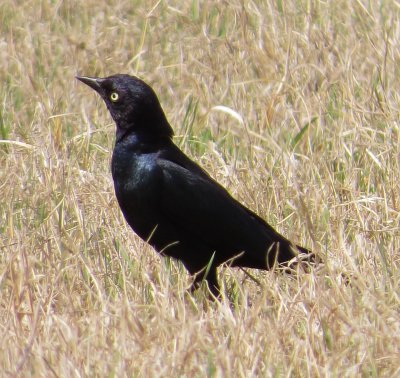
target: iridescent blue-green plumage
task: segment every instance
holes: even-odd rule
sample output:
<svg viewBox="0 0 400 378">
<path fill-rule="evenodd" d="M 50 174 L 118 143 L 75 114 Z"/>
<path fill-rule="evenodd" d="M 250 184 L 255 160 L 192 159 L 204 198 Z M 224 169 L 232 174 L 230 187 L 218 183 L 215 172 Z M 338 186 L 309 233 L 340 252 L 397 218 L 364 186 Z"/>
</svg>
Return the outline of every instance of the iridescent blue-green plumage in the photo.
<svg viewBox="0 0 400 378">
<path fill-rule="evenodd" d="M 195 284 L 204 278 L 208 281 L 210 289 L 216 295 L 219 291 L 216 272 L 217 266 L 229 260 L 231 266 L 236 266 L 263 269 L 269 269 L 276 263 L 286 263 L 299 253 L 311 253 L 307 249 L 293 244 L 277 232 L 256 214 L 239 203 L 201 168 L 184 154 L 172 141 L 173 131 L 167 120 L 156 95 L 151 87 L 136 77 L 125 75 L 116 75 L 105 78 L 77 78 L 97 91 L 104 100 L 116 124 L 116 141 L 111 164 L 116 196 L 125 218 L 133 230 L 144 240 L 153 246 L 158 252 L 181 260 L 191 274 L 198 273 Z M 211 261 L 207 277 L 204 277 L 205 268 Z"/>
</svg>

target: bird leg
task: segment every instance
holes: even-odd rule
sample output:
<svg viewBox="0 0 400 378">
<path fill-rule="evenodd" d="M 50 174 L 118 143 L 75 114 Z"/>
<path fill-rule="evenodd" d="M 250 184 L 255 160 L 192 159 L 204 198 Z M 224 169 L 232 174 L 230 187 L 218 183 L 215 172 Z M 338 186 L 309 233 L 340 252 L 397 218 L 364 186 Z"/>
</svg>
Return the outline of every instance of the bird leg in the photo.
<svg viewBox="0 0 400 378">
<path fill-rule="evenodd" d="M 221 295 L 217 277 L 217 271 L 216 267 L 210 267 L 209 269 L 205 268 L 201 272 L 196 273 L 194 281 L 190 288 L 190 292 L 192 293 L 200 287 L 203 281 L 207 282 L 207 286 L 212 299 L 219 298 Z"/>
</svg>

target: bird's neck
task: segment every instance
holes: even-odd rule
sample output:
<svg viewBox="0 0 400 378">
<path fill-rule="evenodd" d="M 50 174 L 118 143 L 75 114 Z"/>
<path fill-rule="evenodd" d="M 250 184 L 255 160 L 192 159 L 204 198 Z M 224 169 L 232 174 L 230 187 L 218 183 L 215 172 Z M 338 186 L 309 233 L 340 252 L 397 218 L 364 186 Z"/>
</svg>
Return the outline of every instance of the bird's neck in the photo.
<svg viewBox="0 0 400 378">
<path fill-rule="evenodd" d="M 158 149 L 163 146 L 173 143 L 172 140 L 172 135 L 159 134 L 155 134 L 147 132 L 143 132 L 139 130 L 134 131 L 130 130 L 126 130 L 117 128 L 116 137 L 115 148 L 119 150 L 125 150 L 131 153 L 142 153 L 151 152 Z"/>
<path fill-rule="evenodd" d="M 124 181 L 127 177 L 127 172 L 129 172 L 136 169 L 138 165 L 144 159 L 154 159 L 162 149 L 167 149 L 173 143 L 171 137 L 148 137 L 136 132 L 132 132 L 118 134 L 112 156 L 111 165 L 112 173 L 114 180 L 120 180 Z"/>
<path fill-rule="evenodd" d="M 142 143 L 156 143 L 160 140 L 171 140 L 174 134 L 173 130 L 163 113 L 157 112 L 152 119 L 149 115 L 146 119 L 138 118 L 131 122 L 117 123 L 116 138 L 116 143 L 120 142 L 129 136 L 129 140 L 136 140 Z"/>
</svg>

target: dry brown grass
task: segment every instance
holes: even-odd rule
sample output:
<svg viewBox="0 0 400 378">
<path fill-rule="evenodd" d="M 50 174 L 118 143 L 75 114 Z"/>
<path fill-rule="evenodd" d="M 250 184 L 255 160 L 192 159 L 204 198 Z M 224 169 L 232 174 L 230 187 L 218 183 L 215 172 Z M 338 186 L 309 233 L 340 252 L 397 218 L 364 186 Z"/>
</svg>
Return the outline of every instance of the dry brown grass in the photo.
<svg viewBox="0 0 400 378">
<path fill-rule="evenodd" d="M 399 94 L 400 82 L 400 4 L 396 1 L 250 1 L 212 2 L 146 1 L 58 1 L 6 1 L 0 3 L 0 199 L 0 363 L 2 376 L 36 377 L 127 376 L 153 377 L 346 376 L 399 377 L 400 373 L 399 265 L 400 175 Z M 326 265 L 318 271 L 293 278 L 276 273 L 252 272 L 263 282 L 260 288 L 239 271 L 220 270 L 226 295 L 220 303 L 210 303 L 202 291 L 191 297 L 185 291 L 191 281 L 180 264 L 160 258 L 128 229 L 115 202 L 109 167 L 115 129 L 103 104 L 90 90 L 74 81 L 75 74 L 106 75 L 121 72 L 137 74 L 153 85 L 177 134 L 176 142 L 231 192 L 290 238 L 314 249 L 326 258 Z M 223 104 L 242 116 L 244 125 L 229 114 L 211 108 Z M 350 284 L 344 283 L 341 273 L 350 278 Z"/>
</svg>

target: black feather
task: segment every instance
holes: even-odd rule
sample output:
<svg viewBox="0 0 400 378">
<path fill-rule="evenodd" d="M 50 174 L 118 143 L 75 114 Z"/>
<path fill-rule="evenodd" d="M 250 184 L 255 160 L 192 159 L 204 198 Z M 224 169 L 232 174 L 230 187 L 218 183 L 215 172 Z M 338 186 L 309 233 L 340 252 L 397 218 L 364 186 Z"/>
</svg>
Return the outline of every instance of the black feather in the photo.
<svg viewBox="0 0 400 378">
<path fill-rule="evenodd" d="M 167 120 L 156 95 L 151 87 L 138 78 L 126 75 L 115 75 L 105 78 L 94 78 L 78 77 L 78 79 L 95 89 L 104 100 L 116 124 L 116 142 L 111 163 L 116 196 L 125 218 L 133 230 L 144 240 L 150 243 L 158 252 L 181 260 L 191 274 L 197 274 L 195 285 L 204 278 L 208 281 L 210 289 L 217 296 L 219 292 L 216 271 L 217 266 L 229 260 L 232 266 L 266 269 L 273 267 L 276 262 L 280 264 L 286 263 L 300 253 L 312 254 L 308 249 L 295 245 L 278 233 L 261 218 L 238 202 L 200 167 L 186 156 L 172 141 L 173 131 Z M 111 93 L 117 93 L 118 100 L 112 101 Z M 204 277 L 208 265 L 208 275 Z"/>
</svg>

